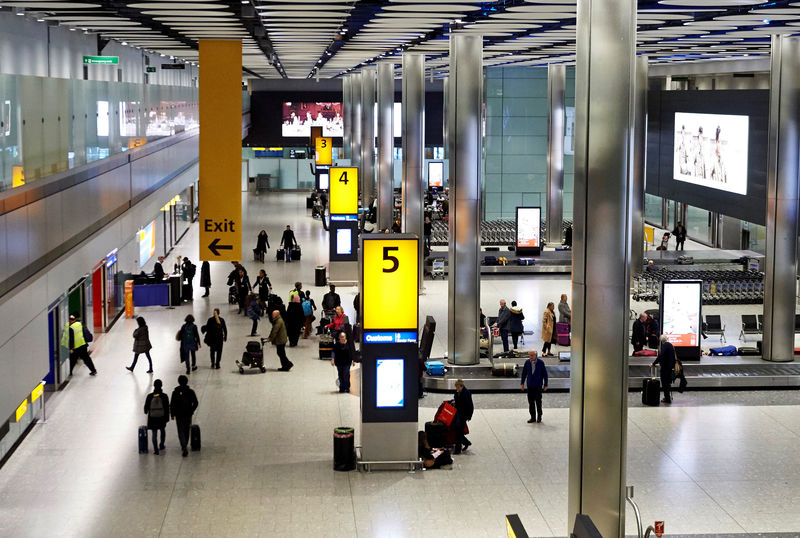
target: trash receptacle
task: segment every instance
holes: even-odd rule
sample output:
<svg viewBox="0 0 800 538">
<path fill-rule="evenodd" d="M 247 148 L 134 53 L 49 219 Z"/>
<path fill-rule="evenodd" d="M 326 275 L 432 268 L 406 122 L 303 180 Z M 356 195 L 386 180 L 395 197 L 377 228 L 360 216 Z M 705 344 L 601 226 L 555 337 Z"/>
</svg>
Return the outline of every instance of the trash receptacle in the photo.
<svg viewBox="0 0 800 538">
<path fill-rule="evenodd" d="M 333 468 L 337 471 L 349 471 L 355 469 L 354 427 L 339 427 L 334 429 L 333 439 L 334 455 L 334 463 Z"/>
<path fill-rule="evenodd" d="M 326 266 L 317 266 L 315 272 L 315 286 L 325 286 L 327 282 L 326 271 Z"/>
</svg>

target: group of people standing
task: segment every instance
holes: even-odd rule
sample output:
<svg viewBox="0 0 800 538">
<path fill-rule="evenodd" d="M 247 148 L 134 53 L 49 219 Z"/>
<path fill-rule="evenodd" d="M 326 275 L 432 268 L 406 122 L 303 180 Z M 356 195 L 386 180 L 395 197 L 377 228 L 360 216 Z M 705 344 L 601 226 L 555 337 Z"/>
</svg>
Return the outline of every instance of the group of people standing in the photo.
<svg viewBox="0 0 800 538">
<path fill-rule="evenodd" d="M 654 349 L 659 347 L 659 336 L 660 334 L 658 321 L 646 312 L 642 312 L 637 319 L 633 322 L 631 341 L 634 353 L 638 352 L 643 350 L 645 346 Z"/>
<path fill-rule="evenodd" d="M 492 327 L 498 329 L 503 346 L 503 351 L 507 353 L 509 349 L 508 335 L 511 335 L 513 349 L 517 350 L 519 340 L 524 331 L 523 321 L 525 317 L 521 308 L 517 306 L 517 301 L 512 301 L 510 309 L 507 305 L 506 300 L 501 299 L 497 317 Z M 543 343 L 542 356 L 554 356 L 550 352 L 552 344 L 557 342 L 555 306 L 554 302 L 549 302 L 543 313 L 541 323 L 541 335 Z M 562 294 L 558 309 L 558 323 L 571 323 L 571 309 L 567 301 L 567 294 Z"/>
</svg>

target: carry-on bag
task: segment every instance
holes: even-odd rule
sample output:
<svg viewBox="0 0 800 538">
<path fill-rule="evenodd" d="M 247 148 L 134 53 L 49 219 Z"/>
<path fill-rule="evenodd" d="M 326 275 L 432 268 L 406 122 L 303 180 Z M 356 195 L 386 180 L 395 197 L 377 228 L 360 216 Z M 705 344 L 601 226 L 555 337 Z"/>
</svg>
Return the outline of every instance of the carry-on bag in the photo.
<svg viewBox="0 0 800 538">
<path fill-rule="evenodd" d="M 327 334 L 322 334 L 319 339 L 319 359 L 322 360 L 331 359 L 332 355 L 333 348 L 334 342 L 333 337 Z"/>
<path fill-rule="evenodd" d="M 514 377 L 516 373 L 517 364 L 515 362 L 505 361 L 501 361 L 495 360 L 492 366 L 491 372 L 492 376 L 503 377 Z"/>
<path fill-rule="evenodd" d="M 756 347 L 738 347 L 738 355 L 743 356 L 756 356 L 761 355 L 761 351 Z"/>
<path fill-rule="evenodd" d="M 299 261 L 301 258 L 301 248 L 297 244 L 291 251 L 291 257 L 292 261 Z"/>
<path fill-rule="evenodd" d="M 557 345 L 570 346 L 570 323 L 556 323 Z"/>
<path fill-rule="evenodd" d="M 437 448 L 445 447 L 445 436 L 447 428 L 442 422 L 435 421 L 425 422 L 425 430 L 427 441 L 430 447 Z"/>
<path fill-rule="evenodd" d="M 190 446 L 192 451 L 199 451 L 201 448 L 201 434 L 199 426 L 196 424 L 192 424 L 190 431 Z"/>
<path fill-rule="evenodd" d="M 138 429 L 138 450 L 140 454 L 144 454 L 148 453 L 148 431 L 146 426 L 140 426 Z"/>
<path fill-rule="evenodd" d="M 709 350 L 710 355 L 731 356 L 738 354 L 738 349 L 732 345 L 728 345 L 726 346 L 716 347 Z"/>
<path fill-rule="evenodd" d="M 661 389 L 660 380 L 654 376 L 655 369 L 651 368 L 650 377 L 643 380 L 642 403 L 648 406 L 660 406 L 660 391 Z"/>
<path fill-rule="evenodd" d="M 279 261 L 284 261 L 285 253 L 284 249 L 277 249 L 276 254 L 276 260 Z"/>
<path fill-rule="evenodd" d="M 445 368 L 444 364 L 440 361 L 428 361 L 425 363 L 426 373 L 431 376 L 441 376 L 445 374 Z"/>
<path fill-rule="evenodd" d="M 456 410 L 448 401 L 444 401 L 439 407 L 435 416 L 435 421 L 441 422 L 446 426 L 450 426 L 453 421 L 455 416 Z"/>
</svg>

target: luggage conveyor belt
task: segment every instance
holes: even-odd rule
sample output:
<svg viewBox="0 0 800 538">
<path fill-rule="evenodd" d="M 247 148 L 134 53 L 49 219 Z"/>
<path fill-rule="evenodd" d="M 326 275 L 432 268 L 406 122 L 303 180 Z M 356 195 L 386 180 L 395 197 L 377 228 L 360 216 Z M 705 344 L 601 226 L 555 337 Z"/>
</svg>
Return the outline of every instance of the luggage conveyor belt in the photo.
<svg viewBox="0 0 800 538">
<path fill-rule="evenodd" d="M 687 390 L 702 389 L 748 388 L 753 389 L 768 389 L 792 387 L 800 387 L 800 363 L 772 363 L 759 361 L 736 364 L 695 364 L 683 362 L 688 384 Z M 468 366 L 458 366 L 447 364 L 448 370 L 444 376 L 433 376 L 423 375 L 423 384 L 426 390 L 437 392 L 449 392 L 455 390 L 455 381 L 459 378 L 463 379 L 469 390 L 519 392 L 521 369 L 524 359 L 517 359 L 519 365 L 517 373 L 514 377 L 491 377 L 491 364 L 484 358 L 480 365 Z M 570 366 L 566 363 L 561 364 L 548 364 L 549 390 L 567 391 L 570 386 Z M 629 365 L 629 390 L 640 390 L 643 379 L 650 376 L 649 365 L 641 363 Z"/>
</svg>

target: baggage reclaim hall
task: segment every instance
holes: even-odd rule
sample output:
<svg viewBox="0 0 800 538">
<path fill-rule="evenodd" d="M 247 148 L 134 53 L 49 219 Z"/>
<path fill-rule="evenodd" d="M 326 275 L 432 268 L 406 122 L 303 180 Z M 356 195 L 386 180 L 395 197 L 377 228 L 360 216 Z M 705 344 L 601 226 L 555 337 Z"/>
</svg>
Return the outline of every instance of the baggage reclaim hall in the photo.
<svg viewBox="0 0 800 538">
<path fill-rule="evenodd" d="M 797 361 L 800 180 L 800 8 L 789 1 L 709 0 L 290 1 L 264 0 L 104 4 L 1 0 L 0 13 L 0 536 L 397 536 L 796 536 L 800 529 L 800 365 Z"/>
</svg>

